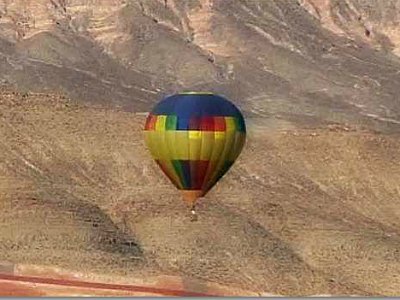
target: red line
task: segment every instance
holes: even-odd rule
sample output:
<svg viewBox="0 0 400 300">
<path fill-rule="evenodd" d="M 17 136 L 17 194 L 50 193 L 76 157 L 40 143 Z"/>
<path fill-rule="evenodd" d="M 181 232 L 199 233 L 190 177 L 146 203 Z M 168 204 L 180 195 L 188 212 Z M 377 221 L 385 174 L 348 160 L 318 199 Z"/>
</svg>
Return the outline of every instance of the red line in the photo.
<svg viewBox="0 0 400 300">
<path fill-rule="evenodd" d="M 0 273 L 0 280 L 4 280 L 22 282 L 26 282 L 33 283 L 54 285 L 87 288 L 98 289 L 113 290 L 126 291 L 162 294 L 162 295 L 175 296 L 198 297 L 207 297 L 214 296 L 208 294 L 178 290 L 172 290 L 166 289 L 141 286 L 130 285 L 116 284 L 100 283 L 84 281 L 80 281 L 63 279 L 58 279 L 38 277 L 26 276 L 3 274 Z"/>
</svg>

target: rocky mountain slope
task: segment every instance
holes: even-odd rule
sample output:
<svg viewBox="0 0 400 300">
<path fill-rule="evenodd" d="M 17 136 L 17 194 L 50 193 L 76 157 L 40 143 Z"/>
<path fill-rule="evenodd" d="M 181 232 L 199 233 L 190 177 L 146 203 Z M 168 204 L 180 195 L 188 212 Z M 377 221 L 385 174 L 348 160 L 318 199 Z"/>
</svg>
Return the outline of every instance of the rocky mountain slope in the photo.
<svg viewBox="0 0 400 300">
<path fill-rule="evenodd" d="M 399 293 L 399 232 L 398 211 L 399 181 L 399 89 L 400 69 L 398 24 L 399 1 L 323 0 L 284 1 L 166 0 L 131 1 L 81 0 L 0 0 L 0 154 L 0 261 L 56 266 L 79 272 L 94 272 L 117 276 L 181 276 L 186 282 L 205 281 L 256 292 L 289 295 L 333 294 L 394 295 Z M 191 222 L 186 208 L 179 194 L 163 176 L 145 149 L 141 132 L 145 113 L 161 96 L 183 89 L 206 89 L 227 95 L 244 110 L 249 129 L 249 140 L 237 164 L 200 204 L 198 222 Z"/>
<path fill-rule="evenodd" d="M 15 85 L 20 89 L 40 91 L 49 90 L 66 93 L 74 99 L 100 105 L 119 106 L 126 110 L 147 111 L 160 96 L 182 89 L 207 89 L 225 94 L 241 105 L 248 115 L 273 116 L 298 124 L 301 118 L 305 123 L 330 121 L 360 123 L 397 130 L 399 120 L 397 99 L 400 61 L 398 57 L 398 1 L 387 1 L 375 5 L 375 1 L 282 1 L 228 1 L 196 0 L 190 1 L 164 0 L 133 1 L 77 0 L 41 0 L 37 1 L 19 0 L 10 1 L 2 0 L 0 4 L 0 55 L 1 80 L 4 84 Z"/>
</svg>

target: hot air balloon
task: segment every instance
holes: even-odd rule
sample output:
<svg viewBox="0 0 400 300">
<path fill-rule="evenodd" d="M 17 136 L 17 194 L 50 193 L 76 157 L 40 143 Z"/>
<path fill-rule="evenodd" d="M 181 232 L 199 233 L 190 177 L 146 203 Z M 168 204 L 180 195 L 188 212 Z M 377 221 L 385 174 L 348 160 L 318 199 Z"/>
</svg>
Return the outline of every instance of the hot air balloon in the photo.
<svg viewBox="0 0 400 300">
<path fill-rule="evenodd" d="M 185 92 L 166 97 L 155 106 L 146 119 L 144 131 L 146 143 L 153 157 L 161 169 L 173 184 L 182 191 L 183 197 L 194 213 L 194 209 L 197 199 L 204 196 L 224 175 L 231 167 L 240 154 L 246 140 L 246 128 L 243 116 L 237 107 L 222 96 L 211 93 Z"/>
</svg>

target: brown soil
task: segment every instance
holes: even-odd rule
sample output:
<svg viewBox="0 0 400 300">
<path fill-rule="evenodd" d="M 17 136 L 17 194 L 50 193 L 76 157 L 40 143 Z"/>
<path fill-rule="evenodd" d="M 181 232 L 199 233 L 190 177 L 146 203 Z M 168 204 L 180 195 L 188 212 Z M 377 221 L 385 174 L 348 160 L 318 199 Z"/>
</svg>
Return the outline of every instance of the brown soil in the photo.
<svg viewBox="0 0 400 300">
<path fill-rule="evenodd" d="M 31 286 L 15 283 L 4 281 L 0 283 L 0 294 L 2 297 L 7 296 L 16 296 L 21 297 L 23 296 L 28 297 L 45 296 L 46 294 L 42 291 L 40 291 L 36 288 Z"/>
<path fill-rule="evenodd" d="M 12 265 L 13 269 L 7 272 L 4 268 L 0 275 L 0 295 L 5 296 L 9 295 L 20 296 L 32 295 L 33 296 L 73 296 L 75 295 L 102 296 L 184 296 L 188 297 L 219 296 L 258 295 L 249 291 L 220 286 L 212 283 L 207 283 L 193 280 L 191 287 L 185 286 L 182 281 L 182 278 L 169 276 L 162 276 L 142 278 L 121 278 L 81 272 L 72 272 L 52 267 L 47 267 L 36 265 Z M 203 292 L 195 291 L 196 285 L 203 288 Z M 11 266 L 11 264 L 3 264 L 4 265 Z M 120 283 L 125 281 L 130 283 Z"/>
<path fill-rule="evenodd" d="M 34 94 L 24 97 L 17 93 L 3 92 L 1 96 L 0 132 L 1 136 L 0 179 L 1 212 L 0 259 L 14 263 L 46 265 L 63 268 L 76 272 L 105 274 L 122 278 L 121 285 L 126 283 L 123 278 L 149 278 L 168 275 L 180 277 L 185 290 L 207 293 L 211 282 L 254 292 L 289 295 L 333 294 L 338 295 L 395 295 L 399 290 L 397 275 L 399 271 L 398 256 L 399 243 L 397 199 L 400 165 L 399 139 L 396 135 L 381 134 L 356 128 L 335 125 L 311 129 L 272 129 L 249 126 L 249 137 L 245 150 L 234 167 L 208 195 L 198 203 L 198 222 L 191 222 L 186 206 L 179 194 L 163 176 L 144 147 L 141 130 L 144 117 L 122 111 L 94 108 L 73 104 L 56 95 Z"/>
<path fill-rule="evenodd" d="M 183 296 L 190 297 L 188 296 L 200 297 L 213 296 L 211 295 L 193 292 L 188 292 L 158 287 L 151 287 L 139 286 L 99 283 L 84 281 L 48 278 L 41 277 L 21 276 L 0 274 L 0 278 L 3 282 L 2 284 L 5 288 L 4 292 L 5 296 L 11 292 L 15 295 L 39 295 L 46 290 L 51 290 L 48 285 L 54 286 L 69 287 L 67 290 L 69 294 L 74 293 L 85 293 L 102 294 L 106 294 L 110 295 L 115 294 L 128 294 L 135 295 L 139 294 L 146 295 Z M 46 291 L 46 295 L 54 295 L 54 292 L 50 291 Z M 24 283 L 26 287 L 22 284 L 19 285 L 13 282 L 16 282 Z M 39 285 L 39 288 L 33 288 L 38 285 Z M 0 289 L 0 296 L 3 292 Z M 14 283 L 5 283 L 8 281 L 12 282 Z M 102 291 L 100 290 L 108 290 L 108 292 Z"/>
</svg>

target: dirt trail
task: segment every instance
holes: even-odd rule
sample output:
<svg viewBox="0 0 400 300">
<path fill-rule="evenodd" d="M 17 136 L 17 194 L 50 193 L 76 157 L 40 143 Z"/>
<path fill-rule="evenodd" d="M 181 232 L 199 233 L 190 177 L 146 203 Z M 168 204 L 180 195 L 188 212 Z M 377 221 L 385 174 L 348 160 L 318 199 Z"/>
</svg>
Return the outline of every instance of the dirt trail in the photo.
<svg viewBox="0 0 400 300">
<path fill-rule="evenodd" d="M 6 274 L 0 274 L 0 296 L 29 296 L 50 295 L 50 289 L 46 285 L 53 285 L 66 287 L 70 287 L 74 290 L 76 289 L 87 294 L 87 290 L 96 289 L 90 292 L 96 295 L 99 295 L 99 289 L 109 291 L 126 292 L 130 295 L 137 295 L 138 293 L 148 295 L 199 297 L 204 297 L 215 296 L 210 294 L 192 292 L 180 290 L 174 290 L 170 289 L 131 285 L 113 284 L 94 282 L 62 279 L 28 276 L 22 276 Z"/>
<path fill-rule="evenodd" d="M 229 288 L 208 282 L 203 282 L 191 280 L 191 287 L 187 286 L 187 280 L 178 276 L 142 276 L 132 277 L 130 276 L 114 277 L 102 274 L 75 272 L 69 270 L 46 266 L 23 264 L 15 264 L 4 262 L 0 262 L 0 297 L 3 296 L 136 296 L 199 297 L 222 296 L 236 296 L 240 295 L 257 296 L 258 293 Z"/>
</svg>

